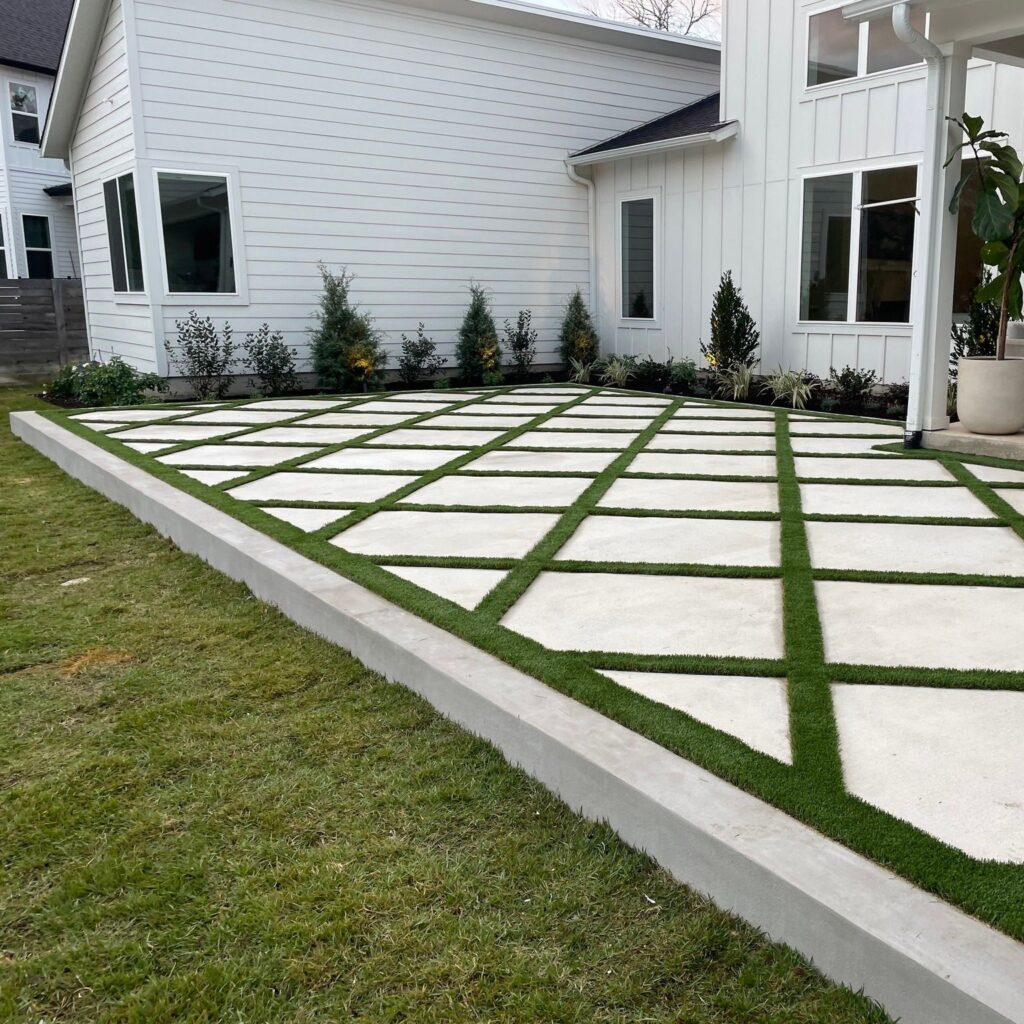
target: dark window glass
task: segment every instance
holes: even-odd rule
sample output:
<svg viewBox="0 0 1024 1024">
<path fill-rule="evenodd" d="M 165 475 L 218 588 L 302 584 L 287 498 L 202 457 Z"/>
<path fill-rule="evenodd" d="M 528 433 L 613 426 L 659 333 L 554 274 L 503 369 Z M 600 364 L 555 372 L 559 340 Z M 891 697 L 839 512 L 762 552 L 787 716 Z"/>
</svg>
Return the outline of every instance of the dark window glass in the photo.
<svg viewBox="0 0 1024 1024">
<path fill-rule="evenodd" d="M 972 223 L 976 207 L 979 188 L 977 177 L 973 176 L 961 195 L 958 217 L 958 228 L 955 267 L 953 312 L 959 314 L 969 313 L 972 294 L 981 279 L 983 267 L 981 256 L 982 242 L 973 231 Z M 964 172 L 975 166 L 975 160 L 963 163 Z"/>
<path fill-rule="evenodd" d="M 622 246 L 622 318 L 654 319 L 654 202 L 653 197 L 622 202 L 621 242 Z"/>
<path fill-rule="evenodd" d="M 844 18 L 841 8 L 813 15 L 809 21 L 807 85 L 811 86 L 829 83 L 855 77 L 858 72 L 859 38 L 860 30 L 858 24 Z"/>
<path fill-rule="evenodd" d="M 872 73 L 899 68 L 921 63 L 921 58 L 897 38 L 893 29 L 891 17 L 881 17 L 869 22 L 868 50 L 867 55 L 867 72 Z M 911 8 L 911 23 L 924 36 L 926 27 L 926 13 L 921 7 Z"/>
<path fill-rule="evenodd" d="M 8 274 L 6 258 L 6 251 L 0 248 L 0 279 L 7 279 L 9 275 Z"/>
<path fill-rule="evenodd" d="M 53 266 L 52 253 L 38 250 L 27 250 L 26 255 L 28 274 L 29 278 L 38 279 L 53 279 Z"/>
<path fill-rule="evenodd" d="M 863 179 L 860 246 L 858 272 L 857 319 L 861 322 L 909 323 L 910 315 L 916 209 L 916 167 L 865 172 Z"/>
<path fill-rule="evenodd" d="M 845 321 L 848 315 L 849 279 L 853 183 L 853 175 L 845 174 L 809 179 L 805 182 L 801 263 L 801 302 L 800 319 L 807 321 Z"/>
<path fill-rule="evenodd" d="M 162 172 L 158 175 L 162 226 L 169 291 L 189 293 L 201 292 L 230 293 L 235 291 L 235 280 L 227 183 L 226 178 Z"/>
<path fill-rule="evenodd" d="M 24 220 L 24 226 L 25 244 L 27 248 L 46 249 L 51 249 L 48 217 L 25 215 Z"/>
<path fill-rule="evenodd" d="M 104 197 L 113 284 L 115 292 L 140 292 L 144 290 L 141 251 L 133 175 L 128 174 L 104 184 Z"/>
<path fill-rule="evenodd" d="M 15 141 L 23 143 L 38 145 L 40 141 L 39 126 L 38 118 L 16 114 L 12 114 L 14 137 Z"/>
</svg>

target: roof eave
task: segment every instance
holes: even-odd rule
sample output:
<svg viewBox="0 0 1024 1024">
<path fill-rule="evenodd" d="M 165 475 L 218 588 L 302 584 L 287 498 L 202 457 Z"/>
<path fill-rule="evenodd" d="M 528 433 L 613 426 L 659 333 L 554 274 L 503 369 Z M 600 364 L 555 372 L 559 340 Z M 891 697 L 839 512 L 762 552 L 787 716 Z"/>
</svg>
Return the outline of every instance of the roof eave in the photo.
<svg viewBox="0 0 1024 1024">
<path fill-rule="evenodd" d="M 0 57 L 0 66 L 13 68 L 32 72 L 52 77 L 56 74 L 56 69 L 9 57 Z"/>
<path fill-rule="evenodd" d="M 41 156 L 66 160 L 85 89 L 101 37 L 109 0 L 75 0 L 69 23 L 40 147 Z"/>
<path fill-rule="evenodd" d="M 711 131 L 635 145 L 580 154 L 568 157 L 566 161 L 567 166 L 577 167 L 637 156 L 646 155 L 670 150 L 688 148 L 720 143 L 737 135 L 739 130 L 739 121 L 731 121 Z"/>
</svg>

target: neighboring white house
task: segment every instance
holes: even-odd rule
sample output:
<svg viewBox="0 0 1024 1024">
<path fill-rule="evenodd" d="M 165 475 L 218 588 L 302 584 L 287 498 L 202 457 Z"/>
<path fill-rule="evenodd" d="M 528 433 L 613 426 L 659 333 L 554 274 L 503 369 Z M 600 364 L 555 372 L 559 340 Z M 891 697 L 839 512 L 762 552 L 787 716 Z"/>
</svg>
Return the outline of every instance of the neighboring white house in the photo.
<svg viewBox="0 0 1024 1024">
<path fill-rule="evenodd" d="M 394 357 L 402 333 L 414 334 L 418 321 L 450 351 L 474 280 L 488 287 L 498 321 L 530 307 L 542 338 L 538 362 L 552 362 L 561 307 L 577 285 L 587 290 L 591 268 L 587 190 L 567 174 L 565 155 L 718 89 L 719 46 L 501 0 L 283 0 L 270 4 L 239 0 L 77 0 L 43 147 L 48 155 L 66 159 L 73 173 L 91 349 L 98 358 L 119 354 L 140 367 L 167 371 L 163 342 L 192 307 L 247 332 L 266 320 L 306 355 L 311 317 L 321 289 L 317 261 L 355 274 L 354 297 L 375 316 Z"/>
<path fill-rule="evenodd" d="M 731 269 L 762 331 L 761 367 L 790 366 L 822 374 L 845 365 L 873 369 L 890 382 L 910 377 L 913 293 L 923 283 L 914 260 L 920 233 L 914 203 L 920 196 L 927 127 L 926 63 L 895 35 L 890 17 L 861 22 L 845 19 L 842 0 L 726 0 L 721 104 L 702 103 L 572 157 L 572 164 L 597 184 L 598 303 L 606 348 L 626 353 L 699 357 L 699 339 L 707 337 L 711 300 L 721 272 Z M 1024 69 L 1008 64 L 974 59 L 968 72 L 966 109 L 1024 142 Z M 955 308 L 962 312 L 979 269 L 978 247 L 965 229 L 959 255 Z M 930 16 L 927 2 L 912 9 L 912 23 L 925 32 Z M 949 337 L 949 321 L 939 328 Z"/>
<path fill-rule="evenodd" d="M 69 173 L 61 160 L 41 156 L 40 142 L 73 0 L 0 0 L 0 199 L 0 278 L 36 278 L 77 277 L 80 270 Z"/>
</svg>

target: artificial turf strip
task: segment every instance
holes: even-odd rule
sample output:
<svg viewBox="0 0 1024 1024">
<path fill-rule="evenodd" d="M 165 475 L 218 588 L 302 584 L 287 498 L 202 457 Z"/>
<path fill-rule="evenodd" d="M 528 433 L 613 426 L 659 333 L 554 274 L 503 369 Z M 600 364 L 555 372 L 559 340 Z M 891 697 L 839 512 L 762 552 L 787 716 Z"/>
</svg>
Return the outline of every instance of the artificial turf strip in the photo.
<svg viewBox="0 0 1024 1024">
<path fill-rule="evenodd" d="M 354 556 L 326 542 L 326 538 L 309 535 L 137 453 L 72 422 L 69 429 L 127 461 L 200 498 L 509 663 L 775 805 L 940 896 L 1017 937 L 1024 937 L 1024 871 L 1021 866 L 980 863 L 816 778 L 813 773 L 804 775 L 671 708 L 654 704 L 594 671 L 592 657 L 607 667 L 657 670 L 657 659 L 592 652 L 589 656 L 549 650 L 396 577 L 363 556 Z M 681 671 L 714 671 L 716 662 L 727 674 L 767 674 L 764 661 L 676 659 Z M 769 674 L 786 675 L 786 665 L 773 665 Z M 67 423 L 67 417 L 56 412 L 51 418 Z M 723 518 L 722 514 L 706 513 L 709 518 Z M 733 518 L 760 518 L 741 514 Z M 813 700 L 807 710 L 815 712 Z"/>
<path fill-rule="evenodd" d="M 703 1024 L 887 1024 L 889 1018 L 862 997 L 826 982 L 803 960 L 676 883 L 602 826 L 581 820 L 484 743 L 448 723 L 421 700 L 375 676 L 340 649 L 300 629 L 195 558 L 181 554 L 126 512 L 65 476 L 0 428 L 3 479 L 19 483 L 3 492 L 0 729 L 0 935 L 0 1018 L 12 1024 L 77 1020 L 98 1024 L 257 1021 L 267 1024 L 351 1020 L 455 1024 L 484 1019 L 516 1024 L 625 1020 Z M 30 406 L 28 394 L 7 391 L 0 403 Z"/>
</svg>

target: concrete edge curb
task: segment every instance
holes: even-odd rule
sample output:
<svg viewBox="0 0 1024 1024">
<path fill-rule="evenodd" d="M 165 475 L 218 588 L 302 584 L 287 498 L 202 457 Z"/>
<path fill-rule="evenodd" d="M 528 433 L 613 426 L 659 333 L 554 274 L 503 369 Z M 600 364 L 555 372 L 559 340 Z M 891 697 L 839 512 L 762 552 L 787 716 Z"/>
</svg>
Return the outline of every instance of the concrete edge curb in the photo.
<svg viewBox="0 0 1024 1024">
<path fill-rule="evenodd" d="M 124 507 L 183 549 L 236 580 L 298 624 L 350 650 L 369 667 L 416 692 L 452 721 L 494 744 L 510 762 L 524 769 L 578 812 L 609 824 L 625 841 L 649 854 L 676 878 L 813 960 L 822 973 L 876 999 L 905 1024 L 1024 1024 L 1024 946 L 934 897 L 739 789 L 193 497 L 123 461 L 35 412 L 11 414 L 11 431 L 73 477 Z"/>
</svg>

